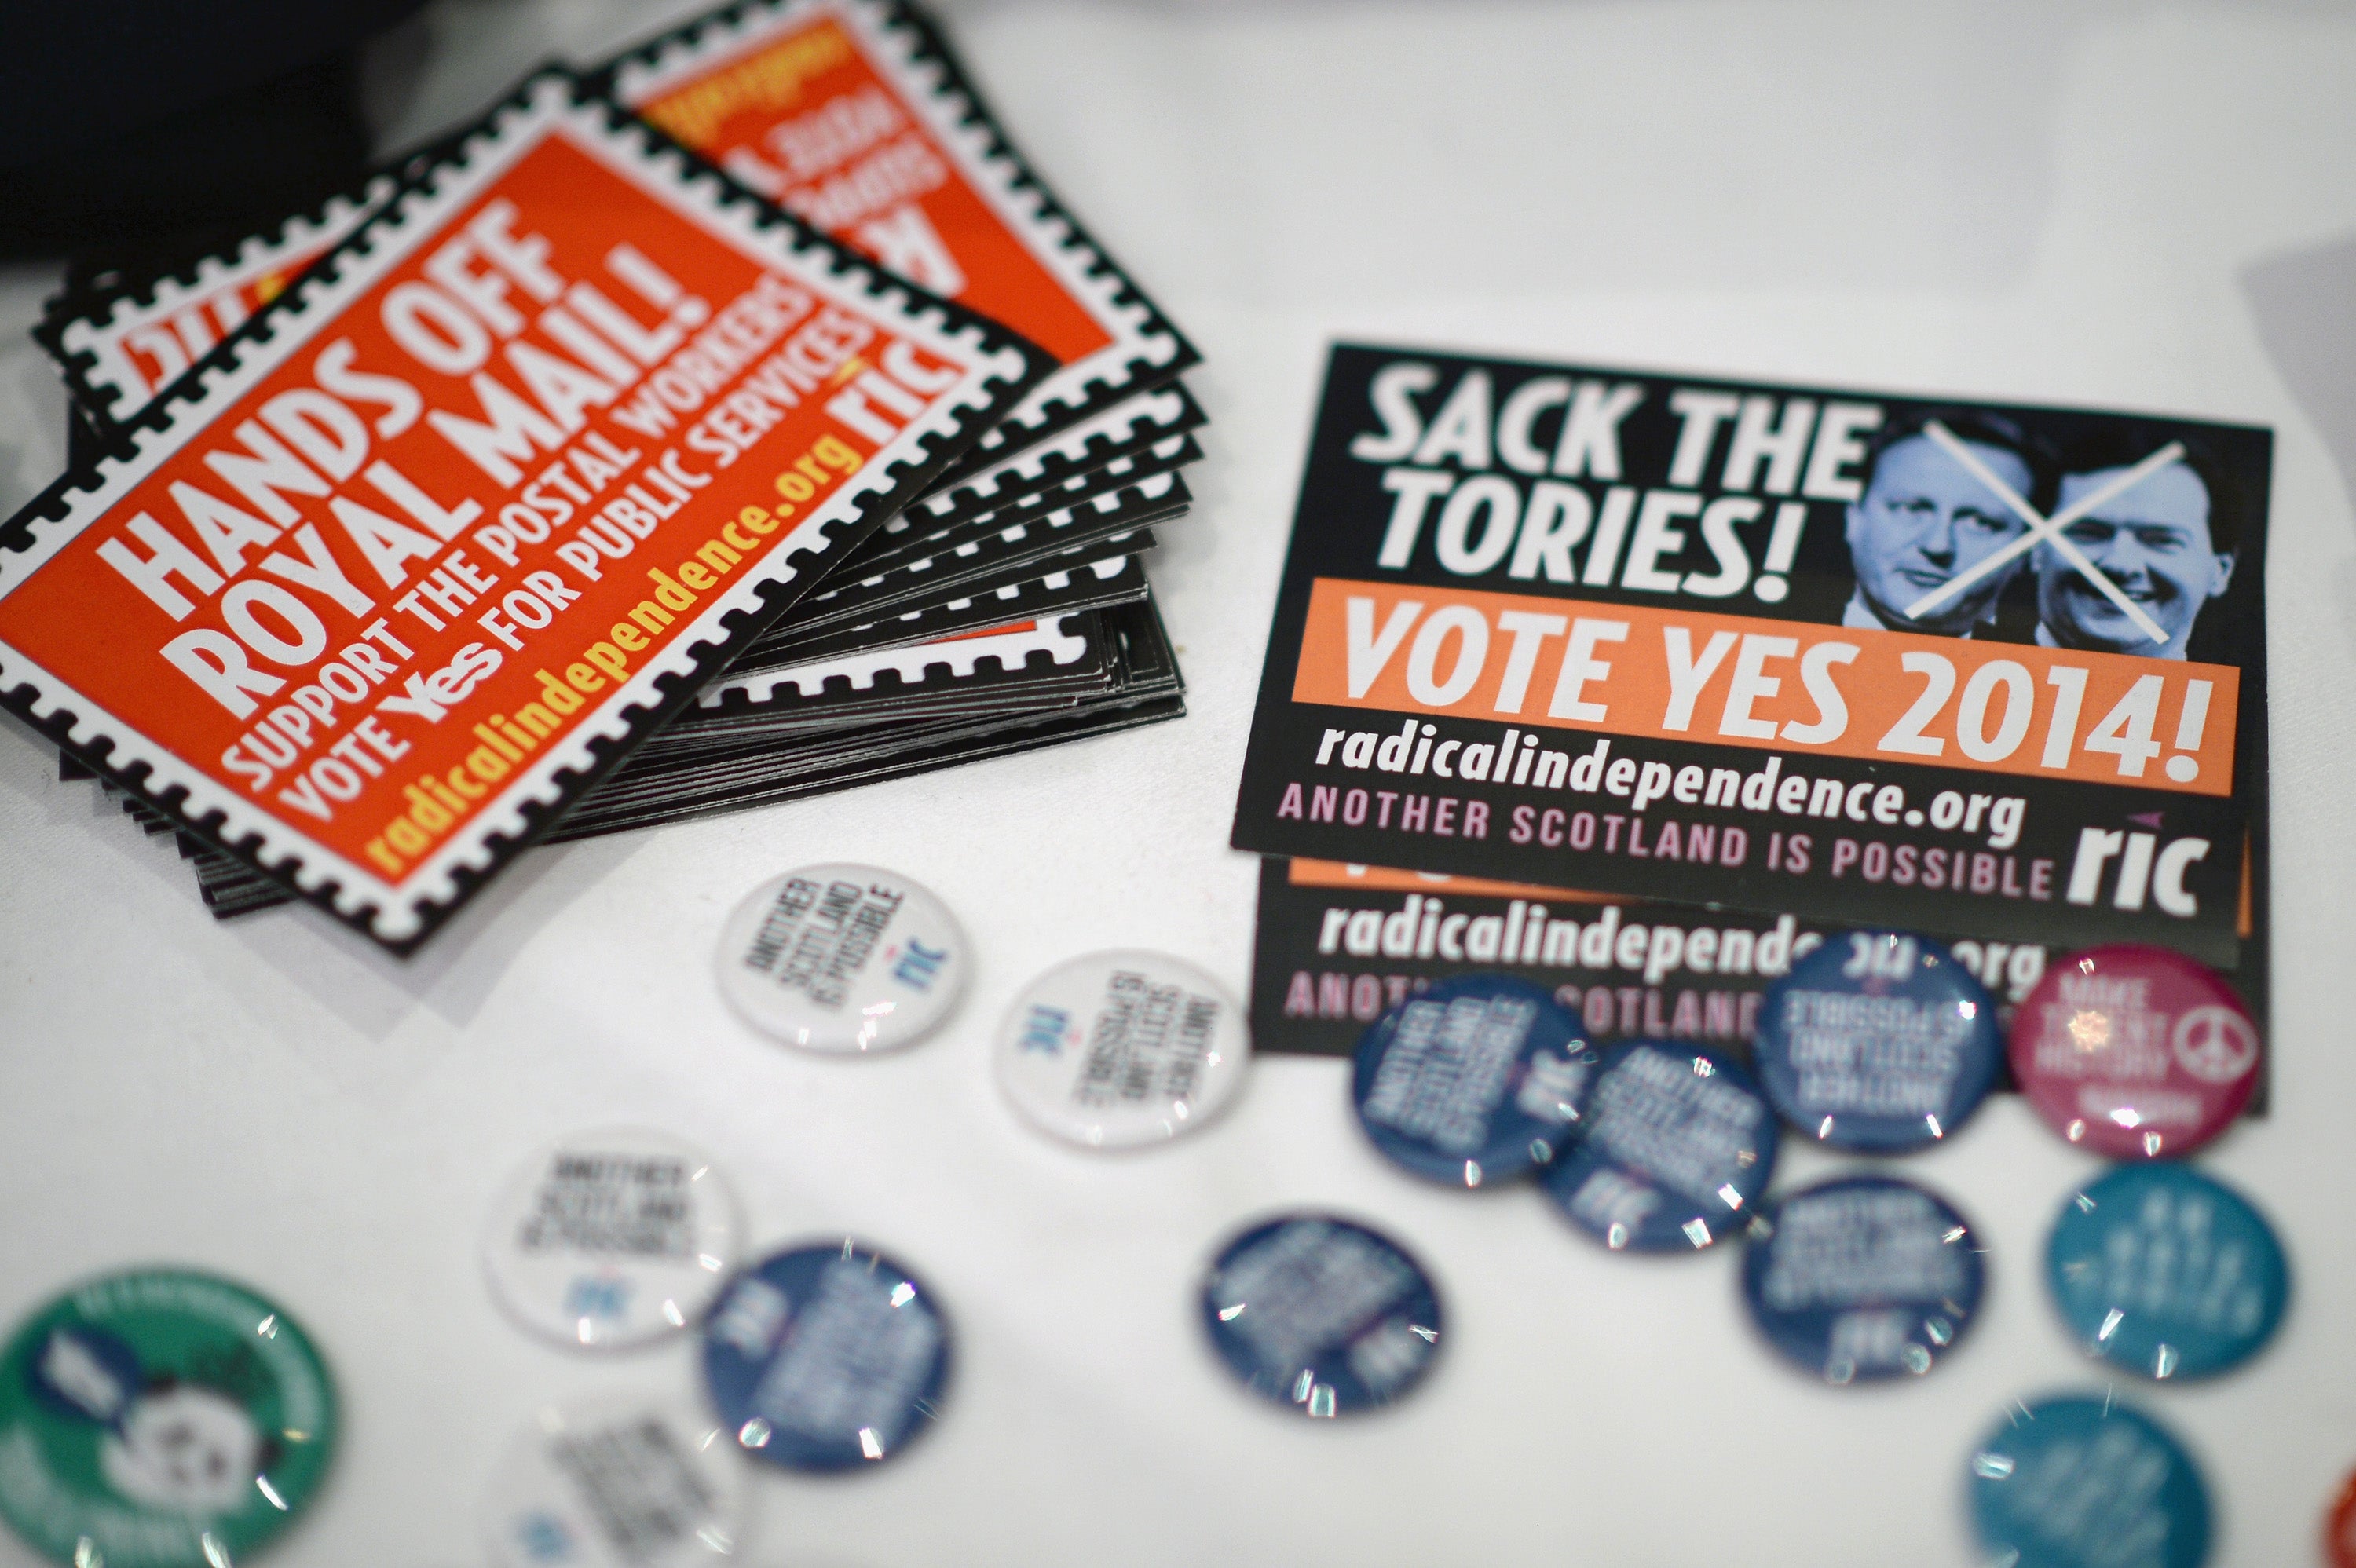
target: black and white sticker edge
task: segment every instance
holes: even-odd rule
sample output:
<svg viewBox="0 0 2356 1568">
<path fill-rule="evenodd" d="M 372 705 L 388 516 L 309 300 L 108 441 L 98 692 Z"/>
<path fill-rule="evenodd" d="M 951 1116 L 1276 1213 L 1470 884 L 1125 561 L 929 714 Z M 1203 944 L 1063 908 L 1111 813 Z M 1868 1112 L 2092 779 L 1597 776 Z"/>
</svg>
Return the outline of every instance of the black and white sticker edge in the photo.
<svg viewBox="0 0 2356 1568">
<path fill-rule="evenodd" d="M 880 523 L 949 460 L 940 450 L 995 418 L 1043 367 L 1044 357 L 984 318 L 919 292 L 767 206 L 612 105 L 582 99 L 573 76 L 554 68 L 536 74 L 302 277 L 134 418 L 125 445 L 50 485 L 0 536 L 0 599 L 14 590 L 177 449 L 174 441 L 264 378 L 294 351 L 266 352 L 283 325 L 343 307 L 402 258 L 377 259 L 381 240 L 434 225 L 524 154 L 530 133 L 562 120 L 617 155 L 611 165 L 646 188 L 747 251 L 789 261 L 918 336 L 958 342 L 980 360 L 968 385 L 903 429 L 911 454 L 871 459 L 800 530 L 812 543 L 770 559 L 698 618 L 711 628 L 679 639 L 614 693 L 601 717 L 549 751 L 487 811 L 414 870 L 406 894 L 216 784 L 4 642 L 0 642 L 0 701 L 106 777 L 394 952 L 409 953 L 643 738 L 674 712 L 767 621 L 771 599 L 804 575 L 795 558 L 834 554 L 853 525 Z"/>
<path fill-rule="evenodd" d="M 905 514 L 913 522 L 919 513 L 935 519 L 947 519 L 1018 502 L 1066 476 L 1066 472 L 1089 463 L 1100 449 L 1131 443 L 1148 427 L 1165 435 L 1183 434 L 1206 421 L 1183 384 L 1173 384 L 1132 395 L 1043 442 L 921 498 Z"/>
<path fill-rule="evenodd" d="M 822 605 L 853 591 L 876 587 L 897 576 L 920 576 L 951 561 L 969 559 L 993 546 L 1012 546 L 1031 539 L 1033 528 L 1051 547 L 1057 533 L 1093 514 L 1105 518 L 1130 512 L 1151 512 L 1147 522 L 1163 520 L 1163 509 L 1189 506 L 1192 494 L 1178 471 L 1169 470 L 994 532 L 927 555 L 896 560 L 871 575 L 830 589 L 809 601 L 814 606 Z"/>
<path fill-rule="evenodd" d="M 246 238 L 231 251 L 204 257 L 188 268 L 158 278 L 141 288 L 93 302 L 88 294 L 60 293 L 52 297 L 30 334 L 50 357 L 80 408 L 105 434 L 120 431 L 166 388 L 154 389 L 135 406 L 116 413 L 116 405 L 136 395 L 118 361 L 124 337 L 142 327 L 160 322 L 230 284 L 243 283 L 313 246 L 331 249 L 394 197 L 402 183 L 395 174 L 381 172 L 370 176 L 359 193 L 339 192 L 316 208 L 286 219 L 273 231 Z"/>
<path fill-rule="evenodd" d="M 830 639 L 863 631 L 893 639 L 884 646 L 897 646 L 934 640 L 919 623 L 948 614 L 961 614 L 984 600 L 991 601 L 993 613 L 1009 621 L 1035 617 L 1025 606 L 1030 598 L 1039 593 L 1067 592 L 1083 572 L 1095 581 L 1081 587 L 1100 586 L 1126 573 L 1137 578 L 1136 597 L 1149 593 L 1140 554 L 1124 553 L 1045 572 L 1014 583 L 981 590 L 969 596 L 925 605 L 912 611 L 885 613 L 875 622 L 819 635 Z M 797 660 L 788 653 L 786 662 L 776 665 L 740 664 L 734 674 L 754 674 L 769 667 L 787 667 Z"/>
<path fill-rule="evenodd" d="M 1010 675 L 1022 671 L 1033 654 L 1044 654 L 1056 667 L 1075 663 L 1087 652 L 1089 640 L 1066 626 L 1071 615 L 1055 615 L 1026 631 L 975 636 L 831 657 L 722 681 L 707 689 L 698 700 L 698 709 L 740 713 L 753 708 L 791 701 L 797 694 L 803 703 L 820 699 L 830 679 L 845 678 L 855 692 L 873 690 L 878 677 L 887 672 L 896 675 L 903 688 L 912 689 L 947 679 L 953 682 L 971 678 L 987 659 Z"/>
</svg>

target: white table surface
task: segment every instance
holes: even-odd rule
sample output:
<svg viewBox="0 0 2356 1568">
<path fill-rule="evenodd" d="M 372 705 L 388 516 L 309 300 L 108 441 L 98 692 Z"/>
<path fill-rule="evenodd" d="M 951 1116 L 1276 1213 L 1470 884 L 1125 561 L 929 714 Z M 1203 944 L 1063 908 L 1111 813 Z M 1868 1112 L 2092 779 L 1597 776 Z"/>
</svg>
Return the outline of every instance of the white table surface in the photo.
<svg viewBox="0 0 2356 1568">
<path fill-rule="evenodd" d="M 1954 1197 L 1993 1239 L 1992 1294 L 1976 1336 L 1925 1382 L 1838 1392 L 1794 1375 L 1754 1342 L 1737 1299 L 1733 1251 L 1660 1263 L 1610 1256 L 1566 1230 L 1528 1189 L 1456 1196 L 1395 1173 L 1361 1142 L 1333 1061 L 1263 1059 L 1236 1114 L 1201 1137 L 1139 1157 L 1090 1157 L 1040 1141 L 999 1103 L 986 1039 L 1017 986 L 1056 959 L 1116 942 L 1190 955 L 1242 991 L 1248 977 L 1255 866 L 1224 842 L 1324 347 L 1334 336 L 2259 421 L 2278 431 L 2272 544 L 2276 1112 L 2202 1157 L 2273 1212 L 2294 1252 L 2298 1294 L 2280 1340 L 2253 1369 L 2210 1385 L 2131 1391 L 2197 1448 L 2222 1503 L 2221 1564 L 2310 1563 L 2324 1502 L 2356 1458 L 2348 1163 L 2356 1069 L 2347 1028 L 2356 848 L 2342 809 L 2356 770 L 2356 549 L 2344 460 L 2356 451 L 2356 15 L 2325 4 L 1888 5 L 1772 0 L 1528 5 L 1099 5 L 1004 0 L 952 8 L 953 32 L 1023 147 L 1206 353 L 1193 384 L 1214 416 L 1193 517 L 1170 527 L 1152 569 L 1192 689 L 1185 721 L 851 793 L 533 854 L 412 964 L 388 960 L 312 912 L 213 923 L 182 866 L 12 722 L 0 734 L 0 1321 L 88 1272 L 167 1259 L 247 1278 L 299 1315 L 334 1359 L 348 1424 L 335 1477 L 273 1563 L 443 1568 L 482 1560 L 475 1503 L 496 1454 L 541 1403 L 691 1385 L 691 1346 L 595 1360 L 527 1340 L 480 1283 L 477 1232 L 495 1186 L 530 1148 L 560 1131 L 628 1121 L 674 1129 L 720 1156 L 763 1243 L 855 1232 L 927 1274 L 956 1318 L 961 1362 L 944 1423 L 900 1462 L 834 1483 L 763 1475 L 744 1560 L 785 1563 L 1965 1564 L 1964 1456 L 2012 1397 L 2103 1381 L 2064 1342 L 2037 1259 L 2056 1205 L 2092 1168 L 2008 1102 L 1906 1170 Z M 1435 1268 L 1451 1317 L 1443 1360 L 1413 1402 L 1378 1418 L 1312 1428 L 1254 1404 L 1214 1366 L 1190 1316 L 1194 1276 L 1213 1243 L 1247 1218 L 1308 1203 L 1371 1216 Z M 962 911 L 979 954 L 975 986 L 941 1037 L 888 1060 L 815 1060 L 761 1042 L 722 1009 L 708 967 L 724 910 L 773 870 L 837 858 L 902 868 Z M 391 144 L 470 113 L 550 50 L 587 58 L 660 18 L 615 3 L 473 4 L 434 9 L 384 95 Z M 0 496 L 13 505 L 61 465 L 60 399 L 23 334 L 53 273 L 0 274 Z M 1834 1163 L 1796 1152 L 1787 1184 Z"/>
</svg>

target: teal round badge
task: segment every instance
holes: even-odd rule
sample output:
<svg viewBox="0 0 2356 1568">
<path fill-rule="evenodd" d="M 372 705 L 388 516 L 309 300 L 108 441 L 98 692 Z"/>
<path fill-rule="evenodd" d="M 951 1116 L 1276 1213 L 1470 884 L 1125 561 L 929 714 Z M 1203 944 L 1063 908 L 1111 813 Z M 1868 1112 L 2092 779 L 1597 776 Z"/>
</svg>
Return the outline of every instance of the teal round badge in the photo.
<svg viewBox="0 0 2356 1568">
<path fill-rule="evenodd" d="M 2055 1304 L 2085 1349 L 2105 1361 L 2155 1380 L 2202 1378 L 2233 1370 L 2262 1349 L 2279 1326 L 2290 1294 L 2290 1270 L 2285 1252 L 2272 1226 L 2254 1205 L 2221 1181 L 2177 1161 L 2116 1167 L 2064 1204 L 2048 1244 L 2048 1281 Z"/>
<path fill-rule="evenodd" d="M 227 1279 L 182 1271 L 144 1269 L 86 1281 L 37 1309 L 0 1350 L 0 1514 L 36 1549 L 62 1563 L 123 1568 L 210 1568 L 241 1560 L 282 1533 L 317 1492 L 333 1455 L 337 1412 L 331 1376 L 307 1335 L 273 1304 Z"/>
<path fill-rule="evenodd" d="M 2128 1405 L 2106 1396 L 2064 1396 L 2016 1405 L 1970 1457 L 1969 1507 L 1987 1563 L 2009 1568 L 2200 1568 L 2210 1560 L 2212 1515 L 2207 1488 L 2197 1465 L 2168 1430 Z"/>
</svg>

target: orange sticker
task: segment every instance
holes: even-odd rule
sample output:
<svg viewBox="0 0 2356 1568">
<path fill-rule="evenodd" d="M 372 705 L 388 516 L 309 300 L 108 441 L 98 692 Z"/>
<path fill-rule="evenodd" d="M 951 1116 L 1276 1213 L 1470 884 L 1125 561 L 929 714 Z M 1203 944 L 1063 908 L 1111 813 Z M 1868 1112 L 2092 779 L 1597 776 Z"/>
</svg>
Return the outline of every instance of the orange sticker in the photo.
<svg viewBox="0 0 2356 1568">
<path fill-rule="evenodd" d="M 1294 700 L 1402 714 L 1499 720 L 1515 724 L 2112 784 L 2217 796 L 2232 795 L 2240 671 L 2228 667 L 1615 603 L 1323 577 L 1314 580 L 1292 692 Z"/>
<path fill-rule="evenodd" d="M 33 549 L 0 560 L 0 675 L 16 704 L 116 776 L 391 945 L 408 947 L 680 704 L 814 578 L 1012 403 L 1039 360 L 987 323 L 932 307 L 914 313 L 848 256 L 790 232 L 552 76 L 542 78 L 281 302 L 236 364 L 143 419 L 138 455 L 69 479 L 37 504 Z"/>
<path fill-rule="evenodd" d="M 622 101 L 780 207 L 922 287 L 968 305 L 1030 337 L 1066 367 L 1036 389 L 1012 421 L 1043 435 L 1184 368 L 1194 354 L 1023 167 L 948 60 L 901 7 L 865 0 L 751 0 L 644 47 L 616 67 L 615 91 Z"/>
</svg>

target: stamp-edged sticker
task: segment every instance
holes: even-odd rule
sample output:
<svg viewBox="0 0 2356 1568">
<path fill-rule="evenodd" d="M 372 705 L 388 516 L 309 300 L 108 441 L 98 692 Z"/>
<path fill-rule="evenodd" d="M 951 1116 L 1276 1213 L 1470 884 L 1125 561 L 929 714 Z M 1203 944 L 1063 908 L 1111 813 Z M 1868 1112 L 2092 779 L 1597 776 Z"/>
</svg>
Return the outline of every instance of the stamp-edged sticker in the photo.
<svg viewBox="0 0 2356 1568">
<path fill-rule="evenodd" d="M 206 258 L 184 273 L 157 280 L 152 286 L 93 304 L 87 296 L 60 295 L 32 332 L 55 360 L 77 402 L 102 432 L 118 429 L 301 276 L 303 272 L 392 197 L 399 183 L 391 174 L 379 174 L 357 192 L 337 194 L 315 211 L 293 216 L 270 233 L 250 237 L 230 252 Z"/>
<path fill-rule="evenodd" d="M 822 573 L 1001 415 L 1045 367 L 1036 349 L 967 312 L 921 295 L 755 200 L 555 71 L 539 75 L 134 421 L 126 448 L 56 484 L 24 513 L 0 561 L 0 700 L 143 798 L 393 950 L 406 953 L 676 710 Z"/>
<path fill-rule="evenodd" d="M 920 285 L 1003 322 L 1047 349 L 1061 364 L 966 461 L 974 465 L 1011 453 L 1137 391 L 1159 385 L 1197 361 L 1196 352 L 1048 191 L 1012 145 L 939 41 L 908 6 L 884 0 L 750 0 L 687 24 L 614 62 L 610 90 L 624 103 L 777 205 Z"/>
</svg>

